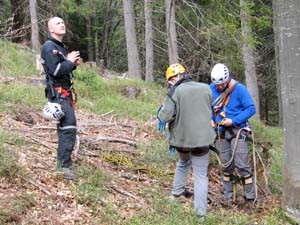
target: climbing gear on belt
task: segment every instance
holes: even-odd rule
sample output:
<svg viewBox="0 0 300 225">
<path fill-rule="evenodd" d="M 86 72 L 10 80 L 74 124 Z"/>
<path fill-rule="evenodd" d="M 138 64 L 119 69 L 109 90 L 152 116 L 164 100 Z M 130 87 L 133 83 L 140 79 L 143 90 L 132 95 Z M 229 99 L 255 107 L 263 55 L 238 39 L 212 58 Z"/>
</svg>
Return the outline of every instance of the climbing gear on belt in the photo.
<svg viewBox="0 0 300 225">
<path fill-rule="evenodd" d="M 74 81 L 73 76 L 70 80 L 71 85 L 70 89 L 74 95 L 74 101 L 73 99 L 74 105 L 77 103 L 78 99 L 78 94 L 74 86 Z"/>
<path fill-rule="evenodd" d="M 61 99 L 59 98 L 66 98 L 68 99 L 73 109 L 74 107 L 75 109 L 75 101 L 74 103 L 73 99 L 67 97 L 70 97 L 71 95 L 71 90 L 66 89 L 61 87 L 56 87 L 55 89 L 57 92 L 59 100 Z"/>
</svg>

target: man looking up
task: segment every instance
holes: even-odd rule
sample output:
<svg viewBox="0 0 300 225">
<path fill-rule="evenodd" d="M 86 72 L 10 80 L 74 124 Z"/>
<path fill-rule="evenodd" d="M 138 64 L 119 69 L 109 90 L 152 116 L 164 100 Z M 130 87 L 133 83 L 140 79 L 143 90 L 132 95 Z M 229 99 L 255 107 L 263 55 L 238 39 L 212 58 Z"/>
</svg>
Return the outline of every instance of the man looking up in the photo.
<svg viewBox="0 0 300 225">
<path fill-rule="evenodd" d="M 71 156 L 76 140 L 76 119 L 74 110 L 75 104 L 73 100 L 73 76 L 72 71 L 76 69 L 76 66 L 80 65 L 81 60 L 79 51 L 73 51 L 67 54 L 62 41 L 64 36 L 66 33 L 65 22 L 59 17 L 51 17 L 48 22 L 48 26 L 49 34 L 48 38 L 42 47 L 41 54 L 41 60 L 46 76 L 46 94 L 49 104 L 56 103 L 60 105 L 62 109 L 62 117 L 57 118 L 58 121 L 57 126 L 58 141 L 57 158 L 57 164 L 56 171 L 63 173 L 65 179 L 69 179 L 72 180 L 76 178 L 75 174 L 71 169 L 72 161 Z"/>
</svg>

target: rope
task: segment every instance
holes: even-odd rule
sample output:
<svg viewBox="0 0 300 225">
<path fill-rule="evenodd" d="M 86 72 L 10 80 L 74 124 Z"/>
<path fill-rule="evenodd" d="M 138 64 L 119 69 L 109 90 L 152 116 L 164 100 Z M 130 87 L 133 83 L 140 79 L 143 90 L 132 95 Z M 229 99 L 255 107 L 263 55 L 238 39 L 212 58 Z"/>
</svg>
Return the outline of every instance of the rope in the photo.
<svg viewBox="0 0 300 225">
<path fill-rule="evenodd" d="M 238 136 L 239 138 L 241 131 L 245 128 L 240 128 L 242 129 L 239 129 L 237 133 L 236 138 L 232 152 L 232 156 L 231 156 L 230 160 L 224 163 L 222 163 L 222 167 L 226 167 L 230 166 L 230 165 L 234 159 L 237 148 L 238 140 Z"/>
<path fill-rule="evenodd" d="M 257 184 L 257 177 L 256 158 L 256 152 L 255 148 L 254 133 L 252 129 L 251 134 L 252 141 L 253 159 L 253 170 L 254 180 L 255 198 L 253 204 L 253 205 L 256 203 L 258 195 Z M 238 130 L 235 141 L 234 146 L 230 160 L 224 163 L 222 163 L 222 162 L 218 155 L 217 156 L 218 161 L 221 165 L 221 168 L 228 167 L 233 162 L 237 148 L 238 142 L 239 137 L 242 130 L 245 130 L 245 128 L 242 128 Z M 233 184 L 233 201 L 235 201 L 236 197 L 236 184 L 237 183 Z M 218 130 L 217 135 L 218 133 L 218 138 L 220 149 L 221 147 L 221 140 L 219 129 L 220 124 L 218 124 Z M 221 171 L 221 177 L 222 175 L 222 169 Z M 221 158 L 221 154 L 222 154 L 221 152 L 220 156 Z"/>
<path fill-rule="evenodd" d="M 255 192 L 255 198 L 253 204 L 255 204 L 257 200 L 258 195 L 257 184 L 257 176 L 256 161 L 256 152 L 255 147 L 254 136 L 254 132 L 252 131 L 251 135 L 252 139 L 252 143 L 253 157 L 253 166 L 254 180 L 255 186 L 254 184 Z"/>
<path fill-rule="evenodd" d="M 102 159 L 108 162 L 116 164 L 119 166 L 124 166 L 130 169 L 135 171 L 144 173 L 156 178 L 161 178 L 172 180 L 174 174 L 175 173 L 169 170 L 163 169 L 162 169 L 154 167 L 155 168 L 151 167 L 139 165 L 134 164 L 131 159 L 127 156 L 122 154 L 116 154 L 104 152 L 102 154 Z"/>
</svg>

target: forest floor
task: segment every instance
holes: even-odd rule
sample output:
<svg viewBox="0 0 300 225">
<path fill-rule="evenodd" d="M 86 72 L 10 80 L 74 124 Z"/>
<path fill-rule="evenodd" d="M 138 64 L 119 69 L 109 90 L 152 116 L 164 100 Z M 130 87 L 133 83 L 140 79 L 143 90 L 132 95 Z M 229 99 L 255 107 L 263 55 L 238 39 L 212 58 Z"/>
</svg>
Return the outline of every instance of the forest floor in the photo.
<svg viewBox="0 0 300 225">
<path fill-rule="evenodd" d="M 79 197 L 78 191 L 74 191 L 83 180 L 80 174 L 77 181 L 68 181 L 53 172 L 56 162 L 56 153 L 57 139 L 55 122 L 50 122 L 44 119 L 39 112 L 28 107 L 20 106 L 16 116 L 5 112 L 0 113 L 0 127 L 11 135 L 17 134 L 25 140 L 25 144 L 18 144 L 11 140 L 4 141 L 6 150 L 16 155 L 18 165 L 24 170 L 21 175 L 14 177 L 0 177 L 0 203 L 2 216 L 6 214 L 5 223 L 30 224 L 94 224 L 96 215 L 88 204 Z M 101 212 L 103 207 L 110 202 L 121 218 L 130 218 L 145 209 L 152 210 L 153 201 L 149 192 L 144 191 L 145 187 L 170 196 L 171 180 L 163 182 L 144 168 L 132 167 L 135 158 L 142 154 L 135 148 L 135 144 L 144 145 L 149 144 L 152 140 L 161 139 L 160 135 L 155 129 L 153 124 L 118 119 L 111 113 L 98 115 L 80 110 L 76 110 L 78 125 L 78 141 L 73 155 L 74 167 L 83 168 L 87 166 L 101 170 L 109 180 L 101 189 L 106 191 L 107 195 L 99 200 L 95 207 L 97 212 Z M 250 210 L 248 205 L 244 204 L 244 200 L 239 197 L 236 206 L 227 206 L 223 204 L 219 169 L 218 165 L 209 165 L 209 197 L 212 201 L 208 209 L 211 214 L 225 208 L 235 213 L 251 213 L 258 219 L 266 216 L 279 207 L 279 200 L 271 195 L 266 195 L 259 191 L 258 203 L 254 209 Z M 192 199 L 184 201 L 185 207 L 193 207 Z M 16 210 L 16 206 L 20 208 L 20 198 L 25 203 L 24 210 L 20 209 Z M 192 190 L 193 179 L 191 174 L 188 183 Z M 114 154 L 119 156 L 121 152 L 123 158 L 113 158 Z M 238 195 L 241 196 L 242 191 L 238 189 Z"/>
</svg>

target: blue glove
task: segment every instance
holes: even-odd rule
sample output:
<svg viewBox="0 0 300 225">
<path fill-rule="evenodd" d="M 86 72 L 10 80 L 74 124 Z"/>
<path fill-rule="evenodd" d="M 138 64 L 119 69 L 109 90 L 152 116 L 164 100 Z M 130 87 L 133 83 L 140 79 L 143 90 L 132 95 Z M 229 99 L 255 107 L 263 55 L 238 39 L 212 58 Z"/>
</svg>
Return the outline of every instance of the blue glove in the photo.
<svg viewBox="0 0 300 225">
<path fill-rule="evenodd" d="M 164 133 L 165 132 L 166 122 L 162 121 L 159 117 L 158 115 L 162 107 L 162 104 L 158 109 L 156 113 L 156 116 L 159 122 L 158 121 L 157 130 L 160 131 L 162 133 Z"/>
<path fill-rule="evenodd" d="M 167 139 L 169 139 L 169 133 L 166 129 L 166 127 L 167 123 L 160 119 L 158 115 L 162 107 L 162 104 L 158 109 L 156 115 L 156 116 L 158 120 L 157 130 L 162 133 L 165 137 Z"/>
<path fill-rule="evenodd" d="M 169 152 L 170 156 L 175 156 L 176 154 L 176 148 L 172 146 L 169 146 Z"/>
<path fill-rule="evenodd" d="M 166 132 L 165 131 L 166 123 L 158 118 L 159 121 L 157 125 L 157 130 L 161 132 L 162 133 Z"/>
</svg>

